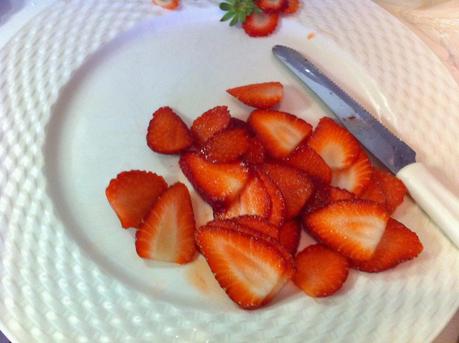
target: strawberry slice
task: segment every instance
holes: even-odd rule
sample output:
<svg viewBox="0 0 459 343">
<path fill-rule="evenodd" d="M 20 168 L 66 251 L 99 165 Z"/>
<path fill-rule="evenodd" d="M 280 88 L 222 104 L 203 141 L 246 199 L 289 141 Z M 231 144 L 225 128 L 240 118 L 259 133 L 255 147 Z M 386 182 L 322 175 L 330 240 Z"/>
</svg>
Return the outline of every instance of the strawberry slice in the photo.
<svg viewBox="0 0 459 343">
<path fill-rule="evenodd" d="M 207 141 L 211 137 L 216 133 L 227 128 L 230 123 L 231 118 L 230 113 L 227 106 L 217 106 L 207 111 L 193 121 L 193 123 L 191 127 L 191 131 L 195 139 L 200 145 Z"/>
<path fill-rule="evenodd" d="M 163 177 L 151 172 L 136 170 L 132 170 L 119 173 L 115 178 L 111 180 L 105 192 L 108 200 L 118 217 L 123 228 L 138 227 L 141 223 L 157 199 L 168 187 Z"/>
<path fill-rule="evenodd" d="M 267 36 L 274 32 L 278 24 L 279 19 L 279 15 L 276 13 L 254 12 L 254 13 L 248 16 L 242 26 L 244 30 L 249 36 L 254 37 L 260 37 Z"/>
<path fill-rule="evenodd" d="M 292 220 L 282 225 L 279 229 L 279 233 L 278 237 L 279 241 L 286 249 L 290 254 L 295 255 L 297 251 L 299 244 L 301 236 L 301 229 L 300 225 L 296 220 Z"/>
<path fill-rule="evenodd" d="M 380 181 L 386 200 L 385 206 L 389 213 L 393 213 L 398 206 L 402 203 L 407 192 L 406 188 L 402 181 L 401 181 L 390 173 L 386 171 L 375 169 L 374 173 Z"/>
<path fill-rule="evenodd" d="M 201 150 L 202 155 L 209 161 L 215 163 L 227 163 L 236 161 L 243 155 L 244 155 L 249 148 L 249 134 L 244 128 L 237 128 L 235 129 L 228 129 L 218 132 L 207 141 L 204 144 Z"/>
<path fill-rule="evenodd" d="M 237 217 L 244 215 L 254 215 L 266 218 L 270 217 L 271 207 L 271 199 L 262 181 L 256 177 L 252 177 L 246 184 L 239 197 L 234 202 L 229 205 L 228 209 L 220 212 L 216 212 L 216 217 L 220 219 Z"/>
<path fill-rule="evenodd" d="M 294 272 L 294 263 L 292 258 L 277 241 L 268 236 L 243 227 L 236 229 L 215 225 L 209 226 L 205 225 L 196 230 L 195 239 L 200 250 L 206 259 L 216 279 L 230 298 L 243 309 L 255 309 L 269 302 L 292 276 Z"/>
<path fill-rule="evenodd" d="M 286 219 L 291 219 L 299 214 L 305 204 L 313 193 L 313 183 L 307 174 L 298 169 L 289 166 L 272 163 L 261 165 L 261 170 L 268 175 L 281 192 L 285 200 L 286 208 Z"/>
<path fill-rule="evenodd" d="M 153 113 L 153 117 L 149 123 L 146 139 L 147 139 L 147 145 L 155 152 L 167 154 L 174 154 L 183 151 L 192 145 L 193 141 L 191 134 L 188 128 L 181 118 L 169 107 L 161 107 Z"/>
<path fill-rule="evenodd" d="M 146 259 L 152 259 L 160 261 L 184 264 L 192 260 L 196 252 L 196 247 L 194 241 L 195 221 L 189 192 L 185 185 L 181 183 L 176 183 L 163 193 L 151 209 L 146 219 L 137 232 L 136 237 L 136 250 L 139 256 Z"/>
<path fill-rule="evenodd" d="M 341 200 L 349 200 L 354 198 L 354 194 L 347 191 L 334 187 L 328 185 L 321 182 L 316 179 L 314 182 L 314 193 L 309 200 L 306 205 L 304 209 L 304 213 L 309 213 L 314 211 L 320 208 L 324 207 L 333 202 Z"/>
<path fill-rule="evenodd" d="M 231 229 L 239 229 L 241 226 L 256 233 L 270 237 L 277 240 L 278 238 L 278 229 L 276 226 L 272 225 L 263 218 L 258 216 L 248 215 L 244 215 L 242 216 L 236 217 L 228 219 L 215 219 L 207 223 L 206 226 L 217 227 L 223 227 Z"/>
<path fill-rule="evenodd" d="M 369 183 L 372 177 L 373 172 L 373 168 L 369 159 L 366 154 L 362 151 L 356 161 L 350 166 L 344 169 L 338 170 L 333 170 L 332 174 L 332 178 L 331 185 L 348 191 L 357 195 L 361 193 Z"/>
<path fill-rule="evenodd" d="M 272 107 L 278 104 L 281 100 L 283 96 L 283 85 L 279 82 L 267 82 L 263 83 L 259 83 L 246 85 L 228 89 L 227 90 L 228 93 L 243 103 L 247 105 L 261 109 L 267 109 Z"/>
<path fill-rule="evenodd" d="M 291 153 L 303 140 L 309 136 L 312 130 L 312 126 L 303 120 L 293 115 L 288 113 L 270 110 L 254 110 L 250 115 L 248 122 L 251 127 L 254 131 L 257 137 L 271 156 L 275 158 L 282 159 Z"/>
<path fill-rule="evenodd" d="M 249 147 L 243 157 L 243 160 L 249 164 L 256 165 L 263 163 L 265 159 L 265 150 L 261 142 L 256 138 L 251 138 L 249 142 Z"/>
<path fill-rule="evenodd" d="M 386 197 L 383 189 L 382 182 L 378 176 L 379 175 L 376 171 L 376 169 L 374 169 L 369 183 L 361 193 L 359 196 L 360 199 L 373 201 L 385 207 L 386 207 Z M 387 212 L 391 213 L 390 211 Z"/>
<path fill-rule="evenodd" d="M 249 179 L 249 173 L 247 168 L 241 163 L 228 163 L 214 164 L 207 161 L 198 154 L 193 152 L 189 152 L 182 155 L 179 162 L 181 170 L 204 200 L 215 208 L 227 207 L 232 201 L 236 199 Z"/>
<path fill-rule="evenodd" d="M 354 198 L 355 197 L 353 193 L 349 192 L 349 191 L 334 187 L 330 187 L 329 190 L 330 191 L 329 196 L 330 202 L 333 202 L 341 200 L 349 200 Z"/>
<path fill-rule="evenodd" d="M 246 215 L 233 218 L 233 221 L 240 225 L 247 227 L 251 229 L 269 236 L 277 240 L 279 236 L 279 229 L 275 226 L 269 223 L 267 220 L 259 216 Z"/>
<path fill-rule="evenodd" d="M 330 168 L 327 164 L 318 153 L 306 144 L 300 144 L 292 153 L 285 158 L 285 161 L 287 164 L 302 170 L 312 177 L 319 180 L 324 183 L 330 184 L 332 177 L 332 172 Z"/>
<path fill-rule="evenodd" d="M 303 222 L 308 231 L 319 240 L 336 251 L 349 258 L 361 261 L 368 260 L 372 257 L 383 234 L 387 223 L 389 219 L 389 215 L 383 207 L 373 202 L 361 200 L 341 200 L 343 201 L 334 202 L 305 216 Z"/>
<path fill-rule="evenodd" d="M 292 279 L 295 284 L 307 294 L 312 297 L 324 297 L 329 296 L 337 292 L 342 286 L 348 277 L 349 269 L 349 264 L 345 257 L 321 244 L 316 244 L 307 247 L 298 254 L 295 259 L 296 271 Z"/>
<path fill-rule="evenodd" d="M 276 226 L 280 225 L 284 222 L 286 214 L 286 205 L 284 197 L 282 193 L 275 183 L 265 173 L 258 169 L 256 171 L 258 178 L 262 181 L 265 188 L 270 197 L 271 203 L 271 211 L 270 215 L 267 219 L 270 223 Z"/>
<path fill-rule="evenodd" d="M 285 8 L 282 10 L 282 14 L 284 14 L 288 15 L 296 13 L 299 9 L 300 5 L 300 0 L 287 0 L 287 4 Z"/>
<path fill-rule="evenodd" d="M 349 167 L 358 157 L 361 151 L 358 141 L 353 137 L 351 133 L 331 119 L 327 117 L 322 118 L 308 141 L 309 146 L 317 152 L 332 169 L 343 169 Z"/>
<path fill-rule="evenodd" d="M 367 261 L 351 261 L 352 268 L 353 267 L 366 272 L 380 272 L 392 268 L 405 261 L 411 260 L 419 255 L 423 250 L 423 246 L 417 235 L 401 223 L 391 218 L 387 225 L 381 240 L 372 258 Z"/>
<path fill-rule="evenodd" d="M 165 9 L 172 10 L 173 10 L 177 9 L 180 4 L 180 0 L 152 0 L 153 3 Z"/>
<path fill-rule="evenodd" d="M 258 0 L 256 3 L 259 8 L 265 12 L 279 12 L 283 10 L 286 6 L 287 4 L 287 0 Z"/>
</svg>

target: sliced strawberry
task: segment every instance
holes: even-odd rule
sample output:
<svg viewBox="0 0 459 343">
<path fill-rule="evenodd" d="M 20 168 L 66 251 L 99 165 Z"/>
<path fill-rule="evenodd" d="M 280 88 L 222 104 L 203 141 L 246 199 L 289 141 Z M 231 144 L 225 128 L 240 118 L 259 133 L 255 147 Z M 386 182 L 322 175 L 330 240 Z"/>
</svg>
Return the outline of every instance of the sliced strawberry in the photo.
<svg viewBox="0 0 459 343">
<path fill-rule="evenodd" d="M 161 107 L 153 113 L 153 117 L 149 123 L 147 135 L 147 145 L 155 152 L 167 154 L 174 154 L 183 151 L 192 145 L 193 141 L 191 134 L 188 128 L 181 118 L 169 107 Z"/>
<path fill-rule="evenodd" d="M 386 201 L 385 206 L 389 213 L 393 213 L 398 206 L 402 203 L 407 192 L 406 188 L 402 181 L 401 181 L 390 173 L 386 171 L 375 169 L 374 173 L 375 173 L 377 178 L 380 180 L 383 191 L 385 195 Z"/>
<path fill-rule="evenodd" d="M 354 198 L 355 196 L 354 194 L 346 190 L 334 187 L 330 187 L 330 191 L 329 196 L 330 202 L 333 202 L 341 200 L 350 200 Z"/>
<path fill-rule="evenodd" d="M 271 211 L 270 215 L 267 219 L 270 223 L 276 226 L 283 224 L 286 214 L 286 205 L 284 197 L 278 186 L 263 172 L 257 168 L 257 174 L 258 178 L 262 181 L 268 194 L 269 194 L 271 202 Z"/>
<path fill-rule="evenodd" d="M 423 246 L 417 235 L 406 227 L 401 223 L 391 218 L 389 220 L 381 240 L 377 247 L 375 252 L 371 259 L 366 261 L 350 261 L 353 267 L 366 272 L 380 272 L 392 268 L 405 261 L 411 260 L 419 255 L 423 251 Z"/>
<path fill-rule="evenodd" d="M 254 131 L 257 137 L 262 143 L 267 151 L 272 157 L 282 159 L 291 153 L 303 140 L 309 136 L 312 130 L 312 126 L 303 120 L 293 115 L 288 113 L 270 110 L 254 110 L 249 117 L 248 122 L 251 127 Z"/>
<path fill-rule="evenodd" d="M 246 85 L 228 89 L 227 90 L 228 93 L 243 103 L 247 105 L 261 109 L 267 109 L 272 107 L 278 104 L 281 100 L 283 96 L 283 85 L 279 82 L 267 82 L 263 83 L 259 83 Z"/>
<path fill-rule="evenodd" d="M 304 209 L 304 213 L 309 213 L 325 206 L 333 202 L 341 200 L 349 200 L 354 198 L 354 194 L 351 193 L 345 190 L 330 186 L 321 182 L 316 179 L 314 182 L 314 193 L 309 200 L 306 205 Z"/>
<path fill-rule="evenodd" d="M 306 144 L 300 144 L 292 153 L 285 158 L 285 161 L 287 164 L 302 170 L 312 177 L 317 179 L 327 184 L 330 184 L 332 177 L 332 172 L 330 168 L 318 153 Z"/>
<path fill-rule="evenodd" d="M 262 181 L 257 177 L 252 177 L 246 184 L 239 197 L 231 203 L 227 209 L 216 213 L 216 217 L 220 219 L 237 217 L 244 215 L 251 215 L 260 216 L 266 218 L 270 217 L 271 207 L 271 199 Z"/>
<path fill-rule="evenodd" d="M 206 159 L 207 160 L 214 163 L 226 163 L 233 162 L 237 160 L 249 150 L 249 134 L 244 128 L 237 128 L 235 129 L 227 129 L 219 132 L 212 136 L 202 147 L 201 152 Z"/>
<path fill-rule="evenodd" d="M 233 218 L 233 221 L 240 225 L 244 226 L 256 231 L 267 235 L 277 240 L 279 236 L 279 229 L 275 226 L 271 224 L 265 219 L 259 216 L 243 215 L 245 216 L 241 216 Z"/>
<path fill-rule="evenodd" d="M 241 226 L 245 228 L 254 232 L 254 234 L 265 235 L 274 239 L 278 240 L 278 228 L 268 222 L 263 218 L 258 216 L 248 215 L 241 216 L 228 219 L 215 219 L 207 223 L 206 226 L 217 227 L 223 227 L 231 229 L 239 229 Z"/>
<path fill-rule="evenodd" d="M 332 169 L 343 169 L 349 167 L 358 157 L 361 151 L 358 141 L 353 137 L 351 133 L 331 119 L 327 117 L 322 118 L 308 141 L 309 146 L 317 152 Z"/>
<path fill-rule="evenodd" d="M 228 163 L 214 164 L 207 161 L 198 154 L 193 152 L 189 152 L 182 155 L 179 162 L 182 171 L 200 195 L 205 200 L 215 208 L 225 207 L 235 200 L 244 187 L 249 178 L 249 173 L 247 168 L 241 163 Z"/>
<path fill-rule="evenodd" d="M 136 237 L 136 249 L 139 256 L 146 259 L 152 259 L 160 261 L 171 262 L 183 264 L 191 261 L 196 253 L 196 247 L 194 241 L 195 221 L 189 192 L 185 185 L 181 183 L 176 183 L 163 193 L 151 209 L 145 221 L 137 232 Z"/>
<path fill-rule="evenodd" d="M 242 308 L 247 309 L 255 309 L 269 302 L 292 276 L 294 272 L 294 264 L 292 258 L 277 241 L 263 234 L 258 234 L 252 230 L 241 227 L 235 229 L 215 226 L 203 226 L 196 230 L 195 238 L 200 250 L 206 259 L 215 277 L 230 298 Z"/>
<path fill-rule="evenodd" d="M 116 178 L 111 180 L 105 192 L 109 203 L 116 213 L 120 221 L 123 228 L 138 227 L 142 222 L 157 199 L 167 188 L 167 184 L 163 177 L 151 172 L 132 170 L 119 173 Z"/>
<path fill-rule="evenodd" d="M 152 0 L 153 3 L 165 9 L 172 10 L 173 10 L 177 9 L 180 4 L 180 0 Z"/>
<path fill-rule="evenodd" d="M 198 144 L 202 144 L 205 142 L 216 133 L 228 127 L 230 123 L 231 118 L 230 113 L 227 106 L 217 106 L 202 114 L 202 115 L 195 119 L 191 127 L 191 131 L 194 137 Z"/>
<path fill-rule="evenodd" d="M 331 185 L 348 191 L 358 195 L 362 192 L 369 183 L 372 177 L 373 172 L 373 168 L 369 159 L 366 154 L 362 151 L 356 161 L 352 163 L 349 167 L 339 170 L 333 170 L 332 174 L 332 178 Z"/>
<path fill-rule="evenodd" d="M 300 0 L 287 0 L 287 4 L 285 8 L 282 10 L 282 14 L 292 14 L 296 13 L 299 9 L 300 5 Z"/>
<path fill-rule="evenodd" d="M 300 225 L 297 220 L 292 220 L 282 225 L 279 229 L 279 234 L 278 238 L 282 246 L 284 246 L 290 254 L 295 255 L 297 251 L 299 245 L 301 234 L 301 229 Z"/>
<path fill-rule="evenodd" d="M 287 4 L 287 0 L 258 0 L 256 3 L 259 8 L 265 12 L 279 12 L 283 10 L 286 6 Z"/>
<path fill-rule="evenodd" d="M 249 164 L 256 165 L 263 163 L 265 159 L 265 150 L 261 142 L 256 138 L 251 138 L 249 142 L 249 147 L 243 157 L 243 160 Z"/>
<path fill-rule="evenodd" d="M 378 176 L 379 175 L 376 171 L 376 169 L 373 170 L 372 176 L 368 184 L 359 196 L 360 199 L 373 201 L 385 207 L 386 207 L 386 197 L 382 186 L 382 182 Z"/>
<path fill-rule="evenodd" d="M 319 240 L 331 248 L 347 257 L 360 261 L 369 260 L 372 256 L 384 232 L 387 223 L 389 219 L 389 215 L 383 207 L 373 202 L 361 200 L 345 200 L 334 202 L 305 216 L 303 222 L 305 228 Z"/>
<path fill-rule="evenodd" d="M 261 170 L 267 174 L 278 187 L 284 197 L 286 206 L 286 219 L 290 219 L 299 214 L 305 204 L 313 193 L 313 183 L 307 174 L 295 168 L 279 164 L 269 163 L 261 166 Z"/>
<path fill-rule="evenodd" d="M 296 271 L 291 280 L 308 295 L 314 297 L 324 297 L 329 296 L 337 292 L 342 286 L 348 277 L 349 269 L 349 265 L 347 259 L 338 253 L 328 248 L 321 244 L 316 244 L 307 247 L 298 254 L 295 259 Z"/>
<path fill-rule="evenodd" d="M 278 24 L 279 19 L 279 15 L 276 13 L 254 12 L 254 13 L 248 16 L 242 26 L 244 30 L 249 36 L 254 37 L 260 37 L 267 36 L 274 32 Z"/>
</svg>

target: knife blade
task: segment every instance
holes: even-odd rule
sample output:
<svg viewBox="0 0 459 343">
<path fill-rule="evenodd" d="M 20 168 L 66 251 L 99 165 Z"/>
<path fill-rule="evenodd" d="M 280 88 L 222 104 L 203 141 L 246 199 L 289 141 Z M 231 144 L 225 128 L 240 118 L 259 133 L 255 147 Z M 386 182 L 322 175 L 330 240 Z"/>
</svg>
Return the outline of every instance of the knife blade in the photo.
<svg viewBox="0 0 459 343">
<path fill-rule="evenodd" d="M 362 106 L 300 53 L 293 49 L 285 46 L 277 45 L 272 49 L 275 56 L 329 107 L 341 124 L 347 128 L 360 142 L 367 149 L 393 173 L 404 182 L 411 196 L 438 225 L 452 242 L 459 248 L 459 201 L 457 197 L 433 176 L 423 164 L 416 162 L 416 154 L 414 150 L 392 133 L 376 119 Z"/>
</svg>

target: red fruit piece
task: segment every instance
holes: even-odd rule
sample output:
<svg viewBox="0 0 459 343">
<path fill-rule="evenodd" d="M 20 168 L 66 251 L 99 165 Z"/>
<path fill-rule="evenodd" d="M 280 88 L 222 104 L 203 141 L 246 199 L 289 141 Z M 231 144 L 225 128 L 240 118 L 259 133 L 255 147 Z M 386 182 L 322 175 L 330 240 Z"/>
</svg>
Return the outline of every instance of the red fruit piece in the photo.
<svg viewBox="0 0 459 343">
<path fill-rule="evenodd" d="M 300 0 L 287 0 L 287 4 L 285 8 L 282 10 L 282 14 L 292 14 L 296 13 L 299 9 L 300 5 Z"/>
<path fill-rule="evenodd" d="M 256 172 L 259 179 L 262 181 L 265 188 L 270 197 L 271 203 L 271 211 L 270 215 L 267 219 L 270 223 L 276 226 L 283 224 L 286 214 L 286 205 L 284 197 L 278 186 L 268 177 L 265 173 L 258 169 Z"/>
<path fill-rule="evenodd" d="M 274 32 L 278 24 L 279 19 L 279 15 L 276 13 L 267 13 L 263 12 L 259 13 L 255 12 L 248 16 L 242 26 L 244 30 L 249 36 L 254 37 L 260 37 L 267 36 Z"/>
<path fill-rule="evenodd" d="M 324 207 L 332 202 L 343 200 L 347 200 L 355 198 L 353 194 L 345 190 L 330 186 L 321 182 L 317 180 L 314 180 L 314 193 L 309 200 L 305 206 L 304 213 L 309 213 L 318 209 Z"/>
<path fill-rule="evenodd" d="M 277 12 L 281 11 L 285 8 L 287 4 L 287 0 L 258 0 L 256 3 L 259 8 L 265 12 Z"/>
<path fill-rule="evenodd" d="M 277 227 L 271 224 L 264 218 L 257 216 L 246 215 L 233 218 L 233 221 L 240 225 L 247 227 L 251 229 L 269 236 L 272 238 L 277 240 L 279 235 L 279 231 Z"/>
<path fill-rule="evenodd" d="M 191 152 L 181 155 L 179 163 L 181 170 L 204 200 L 215 208 L 224 207 L 228 206 L 232 201 L 236 199 L 249 179 L 249 173 L 247 168 L 240 163 L 228 163 L 214 164 L 207 161 L 198 154 Z"/>
<path fill-rule="evenodd" d="M 216 217 L 220 219 L 231 218 L 246 215 L 254 215 L 266 218 L 270 216 L 271 208 L 271 199 L 262 181 L 256 177 L 252 177 L 246 184 L 240 195 L 236 200 L 232 202 L 226 210 L 216 213 Z"/>
<path fill-rule="evenodd" d="M 332 174 L 332 178 L 331 185 L 348 191 L 357 195 L 361 195 L 360 194 L 370 182 L 373 172 L 373 168 L 369 159 L 366 154 L 362 151 L 356 161 L 352 163 L 352 165 L 344 169 L 338 170 L 333 170 Z"/>
<path fill-rule="evenodd" d="M 183 151 L 192 145 L 193 141 L 191 134 L 188 128 L 181 118 L 169 107 L 161 107 L 153 113 L 153 117 L 149 123 L 146 139 L 147 139 L 147 145 L 155 152 L 167 154 L 174 154 Z"/>
<path fill-rule="evenodd" d="M 330 184 L 332 177 L 332 172 L 330 168 L 318 153 L 306 144 L 300 144 L 292 153 L 285 158 L 285 162 L 289 165 L 295 167 L 304 171 L 312 177 L 317 179 L 326 184 Z"/>
<path fill-rule="evenodd" d="M 116 213 L 120 221 L 123 228 L 138 227 L 142 222 L 157 199 L 167 188 L 167 184 L 163 177 L 151 172 L 136 170 L 132 170 L 119 173 L 116 178 L 111 180 L 105 192 L 109 203 Z"/>
<path fill-rule="evenodd" d="M 180 0 L 152 0 L 153 3 L 165 9 L 172 10 L 173 10 L 177 9 L 180 4 Z"/>
<path fill-rule="evenodd" d="M 401 223 L 391 218 L 389 220 L 381 240 L 377 247 L 375 252 L 371 259 L 366 261 L 351 261 L 352 268 L 353 267 L 366 272 L 380 272 L 392 268 L 405 261 L 411 260 L 419 255 L 423 251 L 423 246 L 417 235 L 406 227 Z"/>
<path fill-rule="evenodd" d="M 243 103 L 247 105 L 261 109 L 267 109 L 272 107 L 278 104 L 281 100 L 283 96 L 283 85 L 279 82 L 267 82 L 263 83 L 259 83 L 246 85 L 228 89 L 227 90 L 228 93 Z"/>
<path fill-rule="evenodd" d="M 202 155 L 209 161 L 215 163 L 227 163 L 236 161 L 243 155 L 244 155 L 249 148 L 249 136 L 246 130 L 241 128 L 234 129 L 227 129 L 217 133 L 205 142 L 201 150 Z"/>
<path fill-rule="evenodd" d="M 279 164 L 269 163 L 261 166 L 261 170 L 268 175 L 281 192 L 285 200 L 286 208 L 286 219 L 291 219 L 299 214 L 305 204 L 313 193 L 313 183 L 306 173 L 303 172 L 298 169 Z"/>
<path fill-rule="evenodd" d="M 393 213 L 398 206 L 402 203 L 407 192 L 406 188 L 402 181 L 401 181 L 390 173 L 386 171 L 375 169 L 374 172 L 376 176 L 380 181 L 386 200 L 385 206 L 389 213 Z"/>
<path fill-rule="evenodd" d="M 361 151 L 358 141 L 353 137 L 351 133 L 331 119 L 327 117 L 322 118 L 314 131 L 308 141 L 309 146 L 317 152 L 321 156 L 331 169 L 343 169 L 349 167 L 358 157 Z"/>
<path fill-rule="evenodd" d="M 348 277 L 349 269 L 348 261 L 338 253 L 320 244 L 316 244 L 307 247 L 298 254 L 295 259 L 296 271 L 292 279 L 295 284 L 307 294 L 312 297 L 324 297 L 329 296 L 337 292 L 342 286 Z"/>
<path fill-rule="evenodd" d="M 249 142 L 249 147 L 243 157 L 243 160 L 249 164 L 256 165 L 263 163 L 265 159 L 265 150 L 261 142 L 256 138 L 251 138 Z"/>
<path fill-rule="evenodd" d="M 329 196 L 330 202 L 333 202 L 341 200 L 349 200 L 354 198 L 355 197 L 353 193 L 349 192 L 349 191 L 334 187 L 330 187 L 330 191 Z"/>
<path fill-rule="evenodd" d="M 359 196 L 360 199 L 373 201 L 385 207 L 386 207 L 386 197 L 383 190 L 382 183 L 376 172 L 376 169 L 373 170 L 372 177 L 368 184 Z"/>
<path fill-rule="evenodd" d="M 191 127 L 191 131 L 194 137 L 198 144 L 202 144 L 205 142 L 216 133 L 227 128 L 230 123 L 231 118 L 230 113 L 227 106 L 217 106 L 202 114 L 202 115 L 195 119 Z"/>
<path fill-rule="evenodd" d="M 288 113 L 270 110 L 254 110 L 247 121 L 267 151 L 272 157 L 282 159 L 291 153 L 303 140 L 309 136 L 312 130 L 312 126 L 303 120 L 293 115 Z"/>
<path fill-rule="evenodd" d="M 334 202 L 305 216 L 303 222 L 308 231 L 319 240 L 336 251 L 349 258 L 361 261 L 368 260 L 372 257 L 383 234 L 387 223 L 389 219 L 389 215 L 384 208 L 373 202 L 361 200 L 345 200 Z"/>
<path fill-rule="evenodd" d="M 288 254 L 278 242 L 265 235 L 243 227 L 236 229 L 215 225 L 209 226 L 205 225 L 196 230 L 195 238 L 200 250 L 206 259 L 212 271 L 220 285 L 231 299 L 243 309 L 255 309 L 269 302 L 292 276 L 294 272 L 294 265 L 292 257 Z"/>
<path fill-rule="evenodd" d="M 176 183 L 163 193 L 151 209 L 145 221 L 137 232 L 136 237 L 136 251 L 140 257 L 147 259 L 183 264 L 191 261 L 196 253 L 196 247 L 194 241 L 195 221 L 190 196 L 188 190 L 184 184 L 180 183 Z"/>
<path fill-rule="evenodd" d="M 296 220 L 292 220 L 282 225 L 279 229 L 279 234 L 278 238 L 281 245 L 285 247 L 290 254 L 295 255 L 297 251 L 301 236 L 301 229 L 300 225 Z"/>
</svg>

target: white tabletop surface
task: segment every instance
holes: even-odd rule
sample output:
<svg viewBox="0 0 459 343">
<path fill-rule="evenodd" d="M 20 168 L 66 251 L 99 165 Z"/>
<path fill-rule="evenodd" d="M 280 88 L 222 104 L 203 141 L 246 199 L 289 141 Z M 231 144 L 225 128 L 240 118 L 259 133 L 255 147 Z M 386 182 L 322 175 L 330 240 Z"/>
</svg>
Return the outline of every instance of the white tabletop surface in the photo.
<svg viewBox="0 0 459 343">
<path fill-rule="evenodd" d="M 53 3 L 67 0 L 0 0 L 0 48 L 2 48 L 15 34 L 21 28 L 32 18 L 37 14 Z M 439 335 L 434 341 L 434 343 L 459 343 L 459 312 L 458 310 Z M 411 8 L 415 7 L 421 3 L 425 9 L 428 4 L 424 4 L 426 1 L 412 0 L 395 1 L 391 0 L 374 0 L 390 10 L 396 15 L 400 16 L 403 22 L 403 16 L 406 12 L 397 11 L 398 7 L 402 9 Z M 458 29 L 459 27 L 459 6 L 457 6 L 457 11 L 456 15 Z M 0 343 L 9 342 L 2 335 L 0 331 Z M 458 0 L 448 1 L 456 3 Z M 447 1 L 437 1 L 435 2 L 449 2 Z M 431 3 L 436 1 L 427 1 L 427 2 Z M 432 48 L 435 51 L 437 47 Z"/>
</svg>

